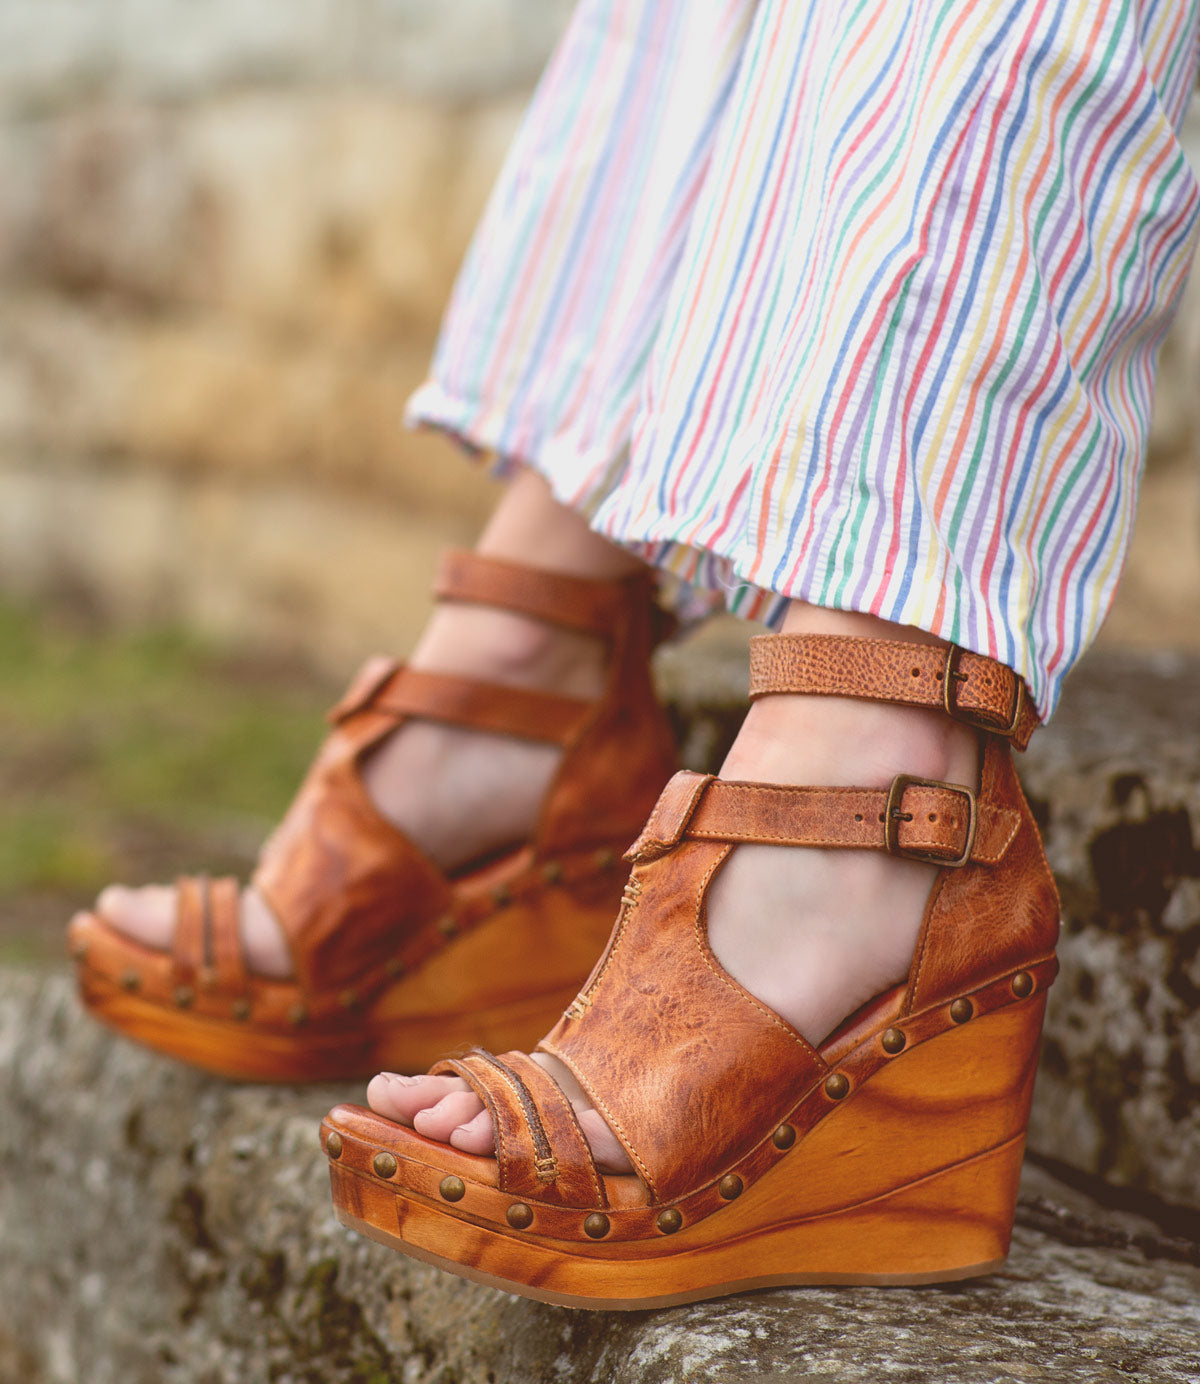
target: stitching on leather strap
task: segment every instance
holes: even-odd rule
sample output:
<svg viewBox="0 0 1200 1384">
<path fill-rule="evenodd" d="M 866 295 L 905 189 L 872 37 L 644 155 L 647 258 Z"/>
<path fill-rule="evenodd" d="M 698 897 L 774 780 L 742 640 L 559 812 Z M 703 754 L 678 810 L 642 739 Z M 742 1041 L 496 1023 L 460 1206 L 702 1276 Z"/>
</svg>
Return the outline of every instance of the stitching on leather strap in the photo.
<svg viewBox="0 0 1200 1384">
<path fill-rule="evenodd" d="M 657 1188 L 653 1177 L 643 1158 L 631 1141 L 622 1123 L 575 1061 L 548 1037 L 538 1043 L 537 1050 L 554 1057 L 570 1070 L 588 1097 L 593 1108 L 599 1112 L 624 1148 L 646 1186 L 652 1200 L 657 1198 Z"/>
<path fill-rule="evenodd" d="M 503 1054 L 500 1060 L 522 1080 L 532 1096 L 543 1121 L 549 1105 L 553 1105 L 575 1145 L 571 1152 L 571 1160 L 565 1169 L 559 1168 L 559 1176 L 565 1182 L 570 1176 L 581 1172 L 585 1174 L 597 1205 L 603 1207 L 608 1205 L 607 1196 L 589 1144 L 579 1123 L 576 1111 L 565 1093 L 551 1074 L 547 1072 L 529 1055 L 518 1051 Z"/>
<path fill-rule="evenodd" d="M 837 848 L 874 849 L 925 860 L 952 869 L 968 862 L 995 863 L 1009 847 L 1020 821 L 1007 822 L 1011 812 L 977 800 L 974 792 L 963 786 L 900 775 L 890 790 L 843 787 L 797 787 L 712 781 L 683 831 L 691 839 Z M 997 828 L 1005 828 L 1005 835 L 998 839 Z"/>
<path fill-rule="evenodd" d="M 625 859 L 632 862 L 648 861 L 666 853 L 678 843 L 701 802 L 706 789 L 714 782 L 713 776 L 684 770 L 675 774 L 663 789 L 640 835 L 625 854 Z"/>
<path fill-rule="evenodd" d="M 482 1073 L 475 1070 L 471 1060 L 472 1053 L 463 1059 L 453 1058 L 442 1059 L 430 1068 L 430 1075 L 454 1074 L 465 1080 L 483 1102 L 491 1118 L 496 1144 L 496 1156 L 499 1172 L 499 1187 L 507 1191 L 512 1160 L 506 1145 L 503 1124 L 500 1118 L 494 1095 Z"/>
<path fill-rule="evenodd" d="M 475 1048 L 469 1054 L 490 1065 L 510 1087 L 517 1099 L 528 1128 L 534 1152 L 534 1166 L 539 1181 L 553 1181 L 557 1175 L 557 1163 L 535 1102 L 519 1075 L 486 1050 Z M 542 1168 L 549 1169 L 548 1176 L 543 1176 Z"/>
</svg>

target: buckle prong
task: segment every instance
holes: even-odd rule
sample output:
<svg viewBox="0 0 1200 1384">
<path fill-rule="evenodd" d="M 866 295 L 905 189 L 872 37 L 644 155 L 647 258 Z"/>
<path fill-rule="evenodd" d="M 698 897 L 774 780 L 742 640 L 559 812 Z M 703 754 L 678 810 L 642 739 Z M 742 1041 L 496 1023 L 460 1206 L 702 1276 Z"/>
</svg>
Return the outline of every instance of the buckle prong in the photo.
<svg viewBox="0 0 1200 1384">
<path fill-rule="evenodd" d="M 897 857 L 953 869 L 964 867 L 970 860 L 977 830 L 978 812 L 976 795 L 971 789 L 963 785 L 899 774 L 893 780 L 889 788 L 885 811 L 885 848 L 888 853 Z M 904 794 L 909 787 L 923 787 L 947 790 L 966 798 L 968 806 L 968 819 L 965 844 L 958 858 L 948 860 L 932 851 L 902 846 L 899 840 L 900 821 L 912 821 L 913 814 L 903 812 L 902 805 Z"/>
</svg>

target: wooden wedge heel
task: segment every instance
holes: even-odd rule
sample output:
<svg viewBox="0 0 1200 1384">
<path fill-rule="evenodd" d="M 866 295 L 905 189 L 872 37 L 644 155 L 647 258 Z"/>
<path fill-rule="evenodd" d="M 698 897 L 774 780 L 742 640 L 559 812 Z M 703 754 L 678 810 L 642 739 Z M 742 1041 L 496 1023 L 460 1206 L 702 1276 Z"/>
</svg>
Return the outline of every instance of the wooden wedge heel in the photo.
<svg viewBox="0 0 1200 1384">
<path fill-rule="evenodd" d="M 321 1126 L 337 1214 L 347 1225 L 414 1257 L 524 1296 L 577 1307 L 637 1308 L 686 1302 L 755 1287 L 816 1283 L 911 1284 L 964 1278 L 993 1271 L 1007 1255 L 1047 989 L 1056 975 L 1057 895 L 1006 742 L 1024 746 L 1036 721 L 1017 677 L 999 665 L 966 652 L 898 642 L 805 636 L 765 636 L 752 646 L 752 694 L 799 691 L 936 707 L 980 729 L 983 759 L 977 787 L 898 776 L 888 789 L 779 787 L 680 773 L 669 782 L 628 856 L 633 867 L 607 950 L 539 1050 L 563 1062 L 627 1152 L 634 1175 L 600 1173 L 568 1099 L 548 1073 L 524 1053 L 473 1051 L 433 1069 L 462 1076 L 481 1097 L 496 1130 L 495 1157 L 467 1155 L 353 1105 L 334 1108 Z M 879 851 L 940 865 L 906 983 L 874 999 L 815 1048 L 725 972 L 707 944 L 706 891 L 735 846 L 745 842 Z"/>
<path fill-rule="evenodd" d="M 618 861 L 675 762 L 673 735 L 651 687 L 649 658 L 660 622 L 649 574 L 596 582 L 455 551 L 440 564 L 435 590 L 439 598 L 504 607 L 605 641 L 608 654 L 606 687 L 594 702 L 405 668 L 388 659 L 371 659 L 330 715 L 332 729 L 288 813 L 262 853 L 253 881 L 284 929 L 294 964 L 294 979 L 270 980 L 249 971 L 241 947 L 239 886 L 233 879 L 180 879 L 174 945 L 168 953 L 141 946 L 95 912 L 78 916 L 69 932 L 81 996 L 94 1016 L 164 1053 L 228 1077 L 265 1081 L 309 1081 L 422 1069 L 448 1049 L 476 1043 L 504 1047 L 533 1043 L 575 992 L 609 930 L 624 878 Z M 564 752 L 532 839 L 487 862 L 448 876 L 373 808 L 358 773 L 363 757 L 411 716 L 559 745 Z"/>
</svg>

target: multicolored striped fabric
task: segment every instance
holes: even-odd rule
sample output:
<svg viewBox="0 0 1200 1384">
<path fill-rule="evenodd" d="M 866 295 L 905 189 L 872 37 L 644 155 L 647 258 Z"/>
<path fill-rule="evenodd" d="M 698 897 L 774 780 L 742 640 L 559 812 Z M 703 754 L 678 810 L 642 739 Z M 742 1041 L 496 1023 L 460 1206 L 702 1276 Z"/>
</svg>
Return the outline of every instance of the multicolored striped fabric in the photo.
<svg viewBox="0 0 1200 1384">
<path fill-rule="evenodd" d="M 412 421 L 445 428 L 469 445 L 535 466 L 597 529 L 752 618 L 779 619 L 789 597 L 918 626 L 1018 669 L 1045 716 L 1109 606 L 1127 545 L 1149 420 L 1156 355 L 1192 259 L 1200 195 L 1176 136 L 1195 76 L 1200 0 L 584 0 L 534 99 L 462 271 L 429 380 L 409 405 Z"/>
</svg>

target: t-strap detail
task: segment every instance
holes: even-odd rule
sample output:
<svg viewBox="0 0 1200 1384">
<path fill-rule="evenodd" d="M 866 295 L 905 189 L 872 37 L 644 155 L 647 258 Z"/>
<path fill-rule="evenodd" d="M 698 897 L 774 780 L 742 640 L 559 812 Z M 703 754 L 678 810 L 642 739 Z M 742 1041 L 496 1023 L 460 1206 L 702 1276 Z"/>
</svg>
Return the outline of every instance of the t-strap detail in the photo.
<svg viewBox="0 0 1200 1384">
<path fill-rule="evenodd" d="M 671 815 L 672 830 L 643 834 L 629 853 L 634 862 L 646 862 L 669 852 L 682 839 L 827 848 L 870 849 L 955 869 L 971 862 L 993 864 L 1001 859 L 1020 826 L 1017 811 L 978 801 L 974 791 L 964 786 L 900 775 L 887 790 L 852 787 L 797 787 L 723 781 L 680 773 L 664 791 L 662 816 Z M 677 809 L 685 801 L 686 813 Z"/>
</svg>

